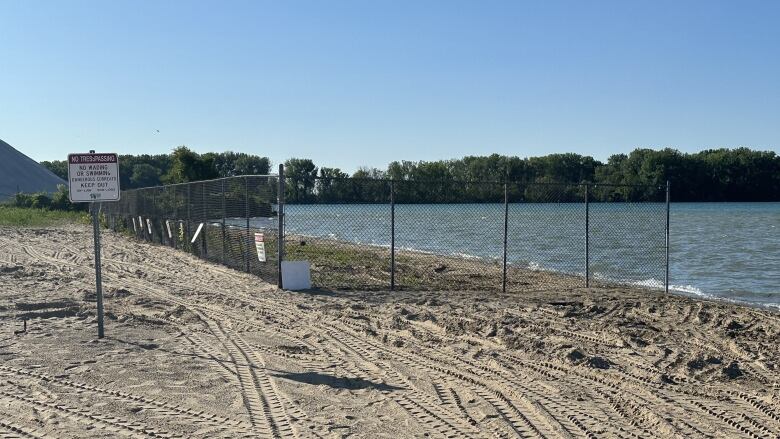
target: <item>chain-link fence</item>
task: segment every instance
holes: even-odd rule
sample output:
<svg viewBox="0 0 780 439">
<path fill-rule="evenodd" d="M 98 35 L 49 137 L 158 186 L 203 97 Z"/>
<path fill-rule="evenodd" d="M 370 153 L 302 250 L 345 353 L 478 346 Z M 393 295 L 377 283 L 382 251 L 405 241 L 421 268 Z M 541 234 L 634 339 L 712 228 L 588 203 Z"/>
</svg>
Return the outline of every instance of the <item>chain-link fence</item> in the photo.
<svg viewBox="0 0 780 439">
<path fill-rule="evenodd" d="M 668 186 L 467 182 L 396 181 L 376 179 L 250 176 L 126 191 L 119 203 L 109 204 L 105 210 L 112 225 L 132 231 L 139 238 L 192 252 L 203 258 L 258 275 L 279 285 L 280 253 L 285 261 L 309 261 L 313 287 L 336 289 L 410 289 L 520 291 L 591 286 L 633 285 L 668 288 Z M 256 240 L 264 242 L 265 262 L 257 255 Z"/>
<path fill-rule="evenodd" d="M 103 204 L 103 211 L 110 227 L 132 233 L 136 238 L 169 246 L 192 253 L 204 259 L 220 263 L 232 268 L 256 274 L 270 282 L 277 283 L 278 275 L 277 241 L 278 237 L 278 219 L 276 211 L 276 199 L 278 180 L 275 176 L 242 176 L 197 182 L 123 191 L 120 202 Z M 262 262 L 257 248 L 259 243 L 266 251 Z"/>
</svg>

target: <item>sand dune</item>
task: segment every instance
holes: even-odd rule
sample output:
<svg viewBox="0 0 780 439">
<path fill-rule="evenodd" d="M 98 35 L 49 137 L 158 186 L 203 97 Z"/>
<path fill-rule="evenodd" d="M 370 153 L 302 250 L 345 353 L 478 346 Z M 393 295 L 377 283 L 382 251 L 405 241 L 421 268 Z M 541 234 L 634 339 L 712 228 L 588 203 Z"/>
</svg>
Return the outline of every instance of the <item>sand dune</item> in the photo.
<svg viewBox="0 0 780 439">
<path fill-rule="evenodd" d="M 58 229 L 0 229 L 0 437 L 388 437 L 778 437 L 780 433 L 780 316 L 763 310 L 633 290 L 606 289 L 539 291 L 508 295 L 450 292 L 316 292 L 296 293 L 280 291 L 257 278 L 199 260 L 172 249 L 135 242 L 107 231 L 104 235 L 104 268 L 107 322 L 105 340 L 96 340 L 90 231 L 85 227 L 71 226 Z"/>
</svg>

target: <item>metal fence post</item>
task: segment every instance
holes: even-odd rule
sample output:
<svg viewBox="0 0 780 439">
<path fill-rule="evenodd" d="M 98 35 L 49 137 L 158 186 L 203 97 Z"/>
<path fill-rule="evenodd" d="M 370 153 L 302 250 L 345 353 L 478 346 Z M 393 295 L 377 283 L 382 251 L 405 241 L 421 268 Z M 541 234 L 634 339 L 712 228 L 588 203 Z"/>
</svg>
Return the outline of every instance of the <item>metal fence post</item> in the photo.
<svg viewBox="0 0 780 439">
<path fill-rule="evenodd" d="M 508 232 L 508 187 L 507 183 L 504 183 L 504 217 L 503 240 L 503 261 L 502 288 L 502 292 L 506 294 L 507 280 L 507 254 Z"/>
<path fill-rule="evenodd" d="M 246 227 L 246 237 L 245 260 L 245 270 L 248 274 L 250 271 L 250 246 L 253 241 L 252 237 L 250 235 L 250 220 L 249 197 L 249 181 L 247 176 L 244 177 L 245 183 L 245 205 Z"/>
<path fill-rule="evenodd" d="M 394 181 L 390 180 L 390 195 L 391 231 L 391 271 L 390 288 L 392 292 L 395 288 L 395 188 Z"/>
<path fill-rule="evenodd" d="M 221 223 L 222 231 L 222 264 L 225 265 L 226 261 L 226 211 L 225 188 L 225 181 L 223 178 L 221 181 L 221 187 L 222 209 L 222 225 Z"/>
<path fill-rule="evenodd" d="M 179 218 L 180 220 L 179 212 L 179 208 L 177 200 L 177 186 L 170 186 L 173 191 L 173 204 L 174 208 L 173 217 L 171 220 L 174 224 L 174 231 L 172 231 L 173 236 L 172 241 L 172 247 L 176 249 L 180 248 L 179 235 Z"/>
<path fill-rule="evenodd" d="M 154 189 L 151 189 L 151 207 L 148 212 L 148 216 L 150 224 L 153 224 L 156 216 L 156 198 Z M 148 227 L 150 242 L 154 244 L 154 236 L 153 227 Z"/>
<path fill-rule="evenodd" d="M 144 206 L 142 222 L 143 224 L 144 237 L 147 242 L 154 243 L 153 232 L 150 231 L 149 224 L 151 224 L 154 201 L 152 193 L 150 190 L 145 190 L 144 201 Z"/>
<path fill-rule="evenodd" d="M 191 211 L 191 200 L 192 202 L 191 193 L 191 183 L 186 183 L 187 189 L 187 197 L 186 199 L 187 213 L 186 234 L 185 239 L 185 248 L 189 248 L 190 235 Z M 192 253 L 191 249 L 189 253 Z"/>
<path fill-rule="evenodd" d="M 206 183 L 201 183 L 201 200 L 203 212 L 203 218 L 202 241 L 202 253 L 201 257 L 208 260 L 208 244 L 207 240 L 208 230 L 209 225 L 208 222 L 208 216 L 207 205 L 205 201 L 206 187 Z"/>
<path fill-rule="evenodd" d="M 285 238 L 284 226 L 285 216 L 284 218 L 285 196 L 285 183 L 284 164 L 279 164 L 278 181 L 278 188 L 277 201 L 278 205 L 277 210 L 278 227 L 277 238 L 277 261 L 278 287 L 283 289 L 282 270 L 282 262 L 284 258 L 284 236 Z"/>
<path fill-rule="evenodd" d="M 665 278 L 664 285 L 666 294 L 669 292 L 669 276 L 670 260 L 669 256 L 670 240 L 670 183 L 667 179 L 666 186 L 666 213 L 665 236 Z"/>
<path fill-rule="evenodd" d="M 587 183 L 585 186 L 585 272 L 586 288 L 589 288 L 590 284 L 589 261 L 589 186 Z"/>
</svg>

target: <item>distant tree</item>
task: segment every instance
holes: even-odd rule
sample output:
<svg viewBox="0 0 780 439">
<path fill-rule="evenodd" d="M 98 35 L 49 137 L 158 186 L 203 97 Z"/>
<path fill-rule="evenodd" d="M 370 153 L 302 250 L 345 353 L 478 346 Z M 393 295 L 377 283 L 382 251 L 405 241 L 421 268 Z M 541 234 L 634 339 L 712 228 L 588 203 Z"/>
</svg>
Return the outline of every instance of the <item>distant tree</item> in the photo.
<svg viewBox="0 0 780 439">
<path fill-rule="evenodd" d="M 270 160 L 266 157 L 262 157 L 241 153 L 235 162 L 234 171 L 235 169 L 235 175 L 265 175 L 269 174 L 270 168 Z"/>
<path fill-rule="evenodd" d="M 287 198 L 292 201 L 306 201 L 312 198 L 315 185 L 315 181 L 317 176 L 317 169 L 312 160 L 308 159 L 290 158 L 285 163 L 285 175 L 290 178 L 287 187 Z"/>
<path fill-rule="evenodd" d="M 161 154 L 153 155 L 144 154 L 140 155 L 119 155 L 119 168 L 120 186 L 123 190 L 145 186 L 152 186 L 162 184 L 162 175 L 168 174 L 171 164 L 171 155 L 167 154 Z M 142 186 L 132 181 L 136 165 L 146 164 L 159 170 L 160 178 L 155 182 L 146 181 Z"/>
<path fill-rule="evenodd" d="M 344 180 L 350 176 L 338 168 L 321 167 L 319 170 L 320 179 L 316 181 L 315 190 L 319 201 L 327 203 L 329 202 L 348 201 L 349 187 L 350 181 Z"/>
<path fill-rule="evenodd" d="M 161 170 L 147 163 L 142 163 L 134 166 L 130 180 L 134 188 L 135 187 L 145 187 L 156 186 L 160 184 Z"/>
<path fill-rule="evenodd" d="M 68 177 L 68 168 L 67 161 L 63 160 L 55 160 L 53 161 L 44 161 L 40 162 L 40 164 L 56 175 L 66 181 Z"/>
<path fill-rule="evenodd" d="M 270 171 L 270 160 L 266 157 L 228 151 L 221 153 L 206 153 L 201 157 L 205 159 L 212 159 L 217 172 L 220 177 L 226 177 L 244 175 L 267 175 Z"/>
<path fill-rule="evenodd" d="M 185 146 L 181 146 L 174 149 L 171 155 L 171 166 L 167 173 L 162 178 L 163 182 L 169 184 L 198 181 L 217 178 L 219 175 L 216 169 L 213 155 L 208 155 L 202 156 L 192 151 Z"/>
</svg>

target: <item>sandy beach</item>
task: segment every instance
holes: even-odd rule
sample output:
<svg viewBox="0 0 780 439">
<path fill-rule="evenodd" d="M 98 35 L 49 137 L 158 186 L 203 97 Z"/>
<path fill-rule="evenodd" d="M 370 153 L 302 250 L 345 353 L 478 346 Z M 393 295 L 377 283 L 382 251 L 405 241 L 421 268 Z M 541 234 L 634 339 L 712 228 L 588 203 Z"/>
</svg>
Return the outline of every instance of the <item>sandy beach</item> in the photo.
<svg viewBox="0 0 780 439">
<path fill-rule="evenodd" d="M 284 292 L 254 276 L 213 264 L 164 246 L 147 244 L 107 231 L 103 233 L 103 265 L 107 338 L 97 340 L 91 230 L 83 225 L 43 229 L 0 229 L 0 437 L 281 437 L 285 438 L 540 437 L 685 437 L 780 438 L 780 314 L 729 303 L 699 300 L 628 288 L 555 288 L 502 295 L 477 291 L 330 291 Z"/>
</svg>

